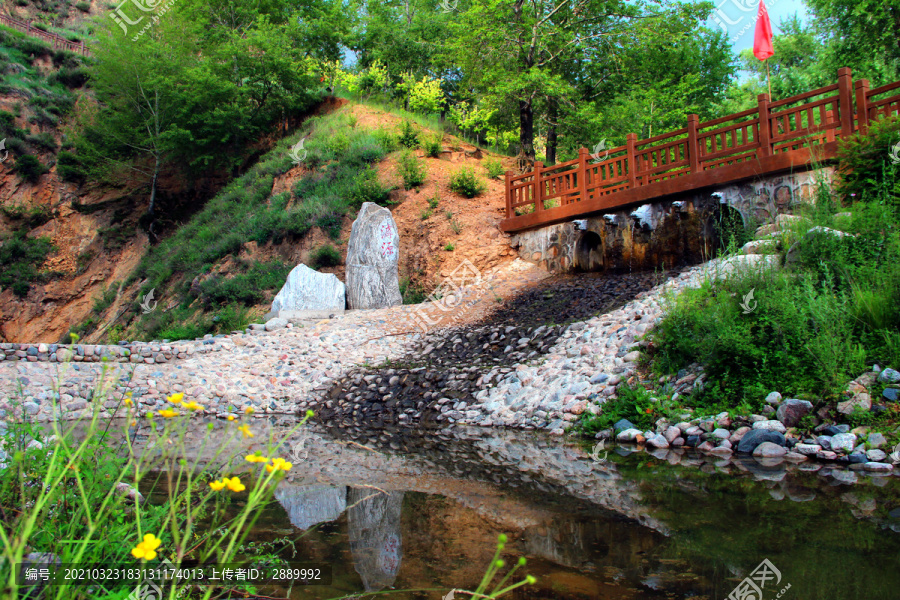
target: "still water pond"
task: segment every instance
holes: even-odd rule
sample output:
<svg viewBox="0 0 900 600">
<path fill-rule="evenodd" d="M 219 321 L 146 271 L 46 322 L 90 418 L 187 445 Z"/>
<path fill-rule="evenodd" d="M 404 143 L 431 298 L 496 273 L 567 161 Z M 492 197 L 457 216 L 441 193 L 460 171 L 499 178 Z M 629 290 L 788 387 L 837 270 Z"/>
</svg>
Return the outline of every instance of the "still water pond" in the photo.
<svg viewBox="0 0 900 600">
<path fill-rule="evenodd" d="M 900 476 L 878 477 L 815 465 L 763 465 L 754 460 L 709 462 L 690 453 L 653 456 L 620 449 L 592 458 L 589 447 L 537 434 L 460 429 L 452 432 L 310 428 L 288 441 L 296 467 L 275 493 L 278 502 L 265 511 L 252 536 L 256 544 L 287 537 L 296 541 L 296 555 L 284 558 L 332 565 L 333 585 L 265 590 L 270 596 L 309 600 L 357 594 L 363 599 L 378 591 L 405 590 L 388 598 L 439 600 L 452 588 L 475 589 L 492 557 L 499 533 L 510 536 L 504 556 L 511 565 L 520 555 L 528 558 L 527 572 L 539 578 L 536 585 L 514 591 L 511 599 L 762 599 L 894 600 L 900 597 Z M 763 589 L 739 596 L 735 591 L 765 559 L 771 567 L 753 580 Z"/>
</svg>

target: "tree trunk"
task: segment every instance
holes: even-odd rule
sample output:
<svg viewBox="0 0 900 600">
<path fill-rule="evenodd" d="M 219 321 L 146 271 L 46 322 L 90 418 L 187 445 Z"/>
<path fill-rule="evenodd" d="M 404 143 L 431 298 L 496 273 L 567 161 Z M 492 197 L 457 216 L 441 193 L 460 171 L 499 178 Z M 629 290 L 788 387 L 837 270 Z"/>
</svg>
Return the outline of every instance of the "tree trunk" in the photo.
<svg viewBox="0 0 900 600">
<path fill-rule="evenodd" d="M 519 100 L 520 134 L 520 144 L 521 148 L 520 152 L 529 161 L 534 162 L 535 157 L 534 140 L 534 115 L 532 102 L 529 100 Z"/>
<path fill-rule="evenodd" d="M 546 152 L 546 164 L 553 165 L 556 163 L 556 158 L 558 142 L 557 126 L 558 110 L 558 106 L 555 100 L 550 100 L 548 107 L 548 119 L 549 125 L 547 133 Z"/>
</svg>

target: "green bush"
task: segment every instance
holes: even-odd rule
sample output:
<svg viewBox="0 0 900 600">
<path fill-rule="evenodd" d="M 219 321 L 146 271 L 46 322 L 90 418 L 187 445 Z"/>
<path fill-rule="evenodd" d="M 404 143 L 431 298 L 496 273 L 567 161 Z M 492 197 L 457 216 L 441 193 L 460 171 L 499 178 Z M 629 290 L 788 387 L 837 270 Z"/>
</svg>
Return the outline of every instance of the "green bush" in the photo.
<svg viewBox="0 0 900 600">
<path fill-rule="evenodd" d="M 310 258 L 312 268 L 317 269 L 324 267 L 332 267 L 340 265 L 342 261 L 342 257 L 340 251 L 331 245 L 324 245 L 312 252 Z"/>
<path fill-rule="evenodd" d="M 900 165 L 890 160 L 890 149 L 900 142 L 900 117 L 878 121 L 870 127 L 867 135 L 857 135 L 847 139 L 842 139 L 839 145 L 840 177 L 837 187 L 838 194 L 844 200 L 888 202 L 895 205 L 900 204 Z"/>
<path fill-rule="evenodd" d="M 26 141 L 34 146 L 49 152 L 54 152 L 58 149 L 58 144 L 51 134 L 45 132 L 42 133 L 30 135 L 26 137 Z"/>
<path fill-rule="evenodd" d="M 404 121 L 398 136 L 398 143 L 403 146 L 409 149 L 416 149 L 419 145 L 419 139 L 418 134 L 410 121 Z"/>
<path fill-rule="evenodd" d="M 404 189 L 408 190 L 419 186 L 425 181 L 426 175 L 426 165 L 420 160 L 410 151 L 406 150 L 401 153 L 398 158 L 398 171 L 403 181 Z"/>
<path fill-rule="evenodd" d="M 670 403 L 665 401 L 661 402 L 651 396 L 650 392 L 642 386 L 631 386 L 626 383 L 621 385 L 617 390 L 617 396 L 604 402 L 602 406 L 602 412 L 596 415 L 585 413 L 577 424 L 584 434 L 592 436 L 602 430 L 610 429 L 619 420 L 626 419 L 642 430 L 652 429 L 656 420 L 660 418 Z"/>
<path fill-rule="evenodd" d="M 264 292 L 279 289 L 284 285 L 290 268 L 279 260 L 265 263 L 257 262 L 251 265 L 246 272 L 236 274 L 231 277 L 217 276 L 211 277 L 200 283 L 201 297 L 206 305 L 221 305 L 238 304 L 249 306 L 261 303 L 264 297 Z"/>
<path fill-rule="evenodd" d="M 442 150 L 442 135 L 438 134 L 437 135 L 427 138 L 424 144 L 424 149 L 428 157 L 438 158 Z"/>
<path fill-rule="evenodd" d="M 57 156 L 57 175 L 64 181 L 83 183 L 86 178 L 86 171 L 81 161 L 76 154 L 63 150 Z"/>
<path fill-rule="evenodd" d="M 38 268 L 55 249 L 48 237 L 36 238 L 28 237 L 25 230 L 21 230 L 5 240 L 0 245 L 0 289 L 11 289 L 17 296 L 22 297 L 26 296 L 32 283 L 40 281 L 42 274 Z"/>
<path fill-rule="evenodd" d="M 481 179 L 477 177 L 473 169 L 468 167 L 464 167 L 451 174 L 450 183 L 450 190 L 467 198 L 472 198 L 486 191 L 486 185 Z"/>
<path fill-rule="evenodd" d="M 484 160 L 483 164 L 487 171 L 489 177 L 493 179 L 499 179 L 504 175 L 505 171 L 502 163 L 499 159 L 489 158 Z"/>
<path fill-rule="evenodd" d="M 82 12 L 87 13 L 91 12 L 90 11 L 90 3 L 84 1 L 80 1 L 75 4 L 75 7 Z"/>
<path fill-rule="evenodd" d="M 364 202 L 372 202 L 382 206 L 387 204 L 390 197 L 391 189 L 383 184 L 379 181 L 377 171 L 372 168 L 367 168 L 357 176 L 350 191 L 349 197 L 354 207 L 360 207 Z"/>
<path fill-rule="evenodd" d="M 24 179 L 32 183 L 36 183 L 42 175 L 49 171 L 34 155 L 28 154 L 22 154 L 16 157 L 15 166 L 13 170 L 17 173 Z"/>
</svg>

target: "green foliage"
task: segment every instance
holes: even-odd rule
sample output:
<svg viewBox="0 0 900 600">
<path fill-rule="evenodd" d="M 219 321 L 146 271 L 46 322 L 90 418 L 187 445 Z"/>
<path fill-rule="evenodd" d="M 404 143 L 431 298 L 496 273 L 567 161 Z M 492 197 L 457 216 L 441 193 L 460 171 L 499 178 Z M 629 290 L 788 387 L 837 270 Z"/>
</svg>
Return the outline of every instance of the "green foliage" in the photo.
<svg viewBox="0 0 900 600">
<path fill-rule="evenodd" d="M 483 161 L 483 164 L 487 171 L 488 176 L 493 179 L 499 179 L 504 175 L 505 171 L 502 163 L 499 159 L 489 158 Z"/>
<path fill-rule="evenodd" d="M 27 154 L 16 155 L 15 165 L 13 170 L 21 176 L 25 180 L 32 183 L 36 183 L 42 175 L 50 171 L 33 155 Z"/>
<path fill-rule="evenodd" d="M 434 194 L 432 198 L 428 199 L 428 204 L 430 209 L 437 209 L 439 205 L 440 199 L 439 193 L 437 187 Z"/>
<path fill-rule="evenodd" d="M 452 252 L 454 249 L 455 251 L 455 245 L 451 243 L 449 243 L 445 245 L 444 250 L 450 252 Z"/>
<path fill-rule="evenodd" d="M 860 374 L 868 363 L 893 364 L 900 362 L 896 333 L 900 327 L 900 238 L 900 218 L 893 203 L 857 201 L 851 205 L 851 220 L 841 219 L 841 228 L 853 236 L 805 235 L 812 226 L 836 228 L 835 212 L 845 210 L 825 189 L 817 203 L 804 214 L 807 220 L 788 233 L 788 242 L 804 234 L 803 243 L 794 246 L 792 268 L 768 273 L 750 272 L 682 292 L 652 334 L 652 354 L 656 370 L 671 374 L 695 361 L 704 365 L 710 382 L 690 400 L 698 406 L 725 408 L 743 401 L 758 409 L 767 392 L 777 390 L 784 394 L 812 393 L 816 397 L 835 398 L 848 380 Z M 891 174 L 878 181 L 860 182 L 860 199 L 882 198 L 895 184 Z"/>
<path fill-rule="evenodd" d="M 90 2 L 80 1 L 75 3 L 75 7 L 80 11 L 85 13 L 89 13 L 90 11 Z"/>
<path fill-rule="evenodd" d="M 323 245 L 312 252 L 310 259 L 311 265 L 314 269 L 320 269 L 323 267 L 332 267 L 340 265 L 342 261 L 342 257 L 340 251 L 332 245 Z"/>
<path fill-rule="evenodd" d="M 430 209 L 424 209 L 420 214 L 420 218 L 423 222 L 424 221 L 430 218 L 433 214 L 433 210 L 429 208 Z"/>
<path fill-rule="evenodd" d="M 424 287 L 419 284 L 411 282 L 409 278 L 401 278 L 400 283 L 400 292 L 403 300 L 403 304 L 419 304 L 425 301 L 428 295 Z"/>
<path fill-rule="evenodd" d="M 0 289 L 11 289 L 17 296 L 22 297 L 26 296 L 32 283 L 40 281 L 42 277 L 39 267 L 55 249 L 49 238 L 42 237 L 38 238 L 28 237 L 25 230 L 21 230 L 12 236 L 4 240 L 0 246 Z"/>
<path fill-rule="evenodd" d="M 463 228 L 462 224 L 454 218 L 450 218 L 450 225 L 451 229 L 456 235 L 460 234 Z"/>
<path fill-rule="evenodd" d="M 468 167 L 463 167 L 451 174 L 449 188 L 454 192 L 468 198 L 472 198 L 485 192 L 486 190 L 486 184 L 477 176 L 472 168 Z"/>
<path fill-rule="evenodd" d="M 350 192 L 350 199 L 354 206 L 360 206 L 365 202 L 372 202 L 383 206 L 387 204 L 389 200 L 391 189 L 383 184 L 379 181 L 377 171 L 372 168 L 368 168 L 357 176 Z"/>
<path fill-rule="evenodd" d="M 398 171 L 403 181 L 404 189 L 409 190 L 422 184 L 425 180 L 427 171 L 424 163 L 420 160 L 410 151 L 406 150 L 400 154 L 397 161 L 398 165 Z"/>
<path fill-rule="evenodd" d="M 900 205 L 900 163 L 894 163 L 891 159 L 892 149 L 900 143 L 900 119 L 894 118 L 874 123 L 870 128 L 867 135 L 858 135 L 842 141 L 839 148 L 839 156 L 841 168 L 840 178 L 837 190 L 844 200 L 888 203 L 896 206 Z"/>
<path fill-rule="evenodd" d="M 63 150 L 57 156 L 57 175 L 64 181 L 83 183 L 86 177 L 86 172 L 83 165 L 77 155 L 69 151 Z"/>
<path fill-rule="evenodd" d="M 215 306 L 233 304 L 241 304 L 247 306 L 258 304 L 263 301 L 266 291 L 276 290 L 283 286 L 290 268 L 279 260 L 265 263 L 256 262 L 249 266 L 245 272 L 234 274 L 229 277 L 216 275 L 203 280 L 200 285 L 200 297 L 207 306 Z"/>
<path fill-rule="evenodd" d="M 427 156 L 434 158 L 439 157 L 442 150 L 442 143 L 443 137 L 440 133 L 436 135 L 426 138 L 423 147 Z"/>
<path fill-rule="evenodd" d="M 653 428 L 655 421 L 668 412 L 674 405 L 668 401 L 661 402 L 652 396 L 650 392 L 642 386 L 631 386 L 623 383 L 617 390 L 617 396 L 603 403 L 601 412 L 596 416 L 585 412 L 577 424 L 584 434 L 592 436 L 599 431 L 611 428 L 619 420 L 626 419 L 633 423 L 637 428 L 644 430 Z"/>
<path fill-rule="evenodd" d="M 410 121 L 404 121 L 397 138 L 399 144 L 409 149 L 416 149 L 419 145 L 419 138 L 418 134 Z"/>
</svg>

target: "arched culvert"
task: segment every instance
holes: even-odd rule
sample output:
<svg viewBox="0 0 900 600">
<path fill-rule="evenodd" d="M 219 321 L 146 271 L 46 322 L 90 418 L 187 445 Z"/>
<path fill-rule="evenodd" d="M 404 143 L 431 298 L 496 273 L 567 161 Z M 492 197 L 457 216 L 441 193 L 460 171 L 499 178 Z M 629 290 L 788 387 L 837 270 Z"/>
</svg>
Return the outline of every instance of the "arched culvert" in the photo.
<svg viewBox="0 0 900 600">
<path fill-rule="evenodd" d="M 574 266 L 576 270 L 585 271 L 598 271 L 603 270 L 604 265 L 603 256 L 603 246 L 601 237 L 597 233 L 590 231 L 581 232 L 581 235 L 575 244 L 574 261 Z"/>
<path fill-rule="evenodd" d="M 730 205 L 722 203 L 712 216 L 715 246 L 721 251 L 737 250 L 752 237 L 747 229 L 747 223 L 742 213 Z"/>
</svg>

